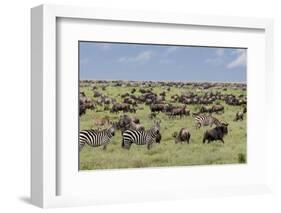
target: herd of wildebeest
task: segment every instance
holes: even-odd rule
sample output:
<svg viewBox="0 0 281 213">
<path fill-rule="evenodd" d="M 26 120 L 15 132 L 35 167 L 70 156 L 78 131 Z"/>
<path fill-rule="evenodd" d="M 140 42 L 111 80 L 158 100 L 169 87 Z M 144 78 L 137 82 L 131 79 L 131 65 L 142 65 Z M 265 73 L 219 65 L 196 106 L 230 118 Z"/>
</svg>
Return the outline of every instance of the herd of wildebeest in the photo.
<svg viewBox="0 0 281 213">
<path fill-rule="evenodd" d="M 238 106 L 238 110 L 234 112 L 231 121 L 239 122 L 243 120 L 247 110 L 246 83 L 240 83 L 184 82 L 160 81 L 115 81 L 93 80 L 80 81 L 80 92 L 79 97 L 80 101 L 79 116 L 83 116 L 89 109 L 97 113 L 102 111 L 114 116 L 118 115 L 116 119 L 112 119 L 111 116 L 97 117 L 92 118 L 96 128 L 87 130 L 81 129 L 80 136 L 80 146 L 87 144 L 93 147 L 100 146 L 106 147 L 110 143 L 111 139 L 118 130 L 123 138 L 120 142 L 120 146 L 129 150 L 131 144 L 146 145 L 149 150 L 152 143 L 160 143 L 161 139 L 161 119 L 158 118 L 160 114 L 166 115 L 168 119 L 184 119 L 188 116 L 194 117 L 194 126 L 198 129 L 203 126 L 207 126 L 207 128 L 202 136 L 202 143 L 208 143 L 215 141 L 220 141 L 224 143 L 224 136 L 228 133 L 229 121 L 225 120 L 219 120 L 216 116 L 225 112 L 225 105 Z M 181 143 L 185 142 L 189 143 L 192 136 L 189 126 L 183 126 L 173 133 L 174 143 Z M 120 93 L 114 96 L 106 95 L 106 90 L 109 85 L 118 91 L 118 88 L 126 88 L 125 92 Z M 150 129 L 146 129 L 142 123 L 142 119 L 151 119 L 155 124 Z M 135 116 L 139 110 L 143 110 L 147 106 L 149 110 L 145 118 L 140 118 Z M 238 95 L 228 92 L 229 88 L 233 90 L 246 91 Z M 84 94 L 83 87 L 90 88 L 90 93 Z M 181 92 L 170 94 L 172 88 Z"/>
</svg>

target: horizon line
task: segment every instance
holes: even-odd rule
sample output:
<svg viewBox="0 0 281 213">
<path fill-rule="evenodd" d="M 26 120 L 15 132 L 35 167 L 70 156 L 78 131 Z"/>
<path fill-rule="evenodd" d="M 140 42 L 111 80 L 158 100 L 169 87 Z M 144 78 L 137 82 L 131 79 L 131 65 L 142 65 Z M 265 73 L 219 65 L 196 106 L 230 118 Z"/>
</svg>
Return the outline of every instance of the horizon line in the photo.
<svg viewBox="0 0 281 213">
<path fill-rule="evenodd" d="M 247 84 L 247 81 L 209 81 L 201 80 L 203 81 L 197 80 L 191 80 L 193 81 L 187 80 L 132 80 L 116 79 L 79 79 L 79 81 L 128 81 L 141 82 L 145 81 L 156 82 L 173 82 L 190 83 L 231 83 L 235 84 L 236 83 L 243 84 Z"/>
</svg>

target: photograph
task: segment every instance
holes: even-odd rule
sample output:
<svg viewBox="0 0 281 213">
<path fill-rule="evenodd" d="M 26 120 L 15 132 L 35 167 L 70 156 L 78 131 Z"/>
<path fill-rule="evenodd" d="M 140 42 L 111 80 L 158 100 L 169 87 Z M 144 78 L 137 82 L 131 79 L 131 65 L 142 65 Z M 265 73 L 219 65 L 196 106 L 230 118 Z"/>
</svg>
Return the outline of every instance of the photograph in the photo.
<svg viewBox="0 0 281 213">
<path fill-rule="evenodd" d="M 88 41 L 78 41 L 79 108 L 79 124 L 78 141 L 79 171 L 88 170 L 138 168 L 195 166 L 204 165 L 241 164 L 247 164 L 247 48 L 239 47 L 219 47 L 184 45 L 159 44 Z"/>
</svg>

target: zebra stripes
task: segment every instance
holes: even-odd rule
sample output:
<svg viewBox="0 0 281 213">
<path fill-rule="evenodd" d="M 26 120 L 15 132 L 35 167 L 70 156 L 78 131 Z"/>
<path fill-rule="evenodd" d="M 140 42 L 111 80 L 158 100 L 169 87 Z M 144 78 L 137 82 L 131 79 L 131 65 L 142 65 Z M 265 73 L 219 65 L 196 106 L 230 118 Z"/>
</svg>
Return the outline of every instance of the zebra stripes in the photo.
<svg viewBox="0 0 281 213">
<path fill-rule="evenodd" d="M 196 127 L 196 128 L 200 128 L 202 126 L 212 126 L 214 123 L 216 126 L 220 126 L 221 124 L 221 122 L 216 118 L 210 115 L 199 115 L 195 117 Z"/>
<path fill-rule="evenodd" d="M 147 143 L 147 149 L 149 149 L 153 146 L 152 145 L 156 140 L 156 138 L 159 133 L 160 129 L 160 125 L 157 123 L 155 126 L 150 129 L 146 131 L 135 130 L 129 129 L 124 131 L 123 134 L 122 144 L 122 148 L 129 149 L 130 149 L 132 143 L 134 143 L 137 145 L 146 145 Z"/>
<path fill-rule="evenodd" d="M 103 149 L 106 149 L 107 144 L 109 143 L 111 139 L 114 135 L 114 127 L 110 127 L 112 128 L 101 130 L 102 131 L 94 130 L 84 130 L 80 131 L 79 138 L 79 151 L 81 151 L 85 144 L 87 144 L 92 147 L 104 146 L 103 147 Z"/>
</svg>

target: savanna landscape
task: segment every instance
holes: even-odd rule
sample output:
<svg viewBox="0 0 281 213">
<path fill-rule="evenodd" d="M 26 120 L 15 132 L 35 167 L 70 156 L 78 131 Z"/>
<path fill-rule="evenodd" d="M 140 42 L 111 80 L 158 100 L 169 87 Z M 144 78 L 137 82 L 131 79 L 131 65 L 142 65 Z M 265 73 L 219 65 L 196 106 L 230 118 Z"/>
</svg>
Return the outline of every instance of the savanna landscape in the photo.
<svg viewBox="0 0 281 213">
<path fill-rule="evenodd" d="M 246 83 L 200 82 L 176 81 L 138 81 L 130 80 L 126 81 L 120 80 L 80 80 L 80 130 L 91 130 L 100 131 L 114 127 L 114 134 L 107 144 L 106 149 L 101 146 L 93 147 L 86 144 L 80 152 L 80 170 L 106 169 L 127 168 L 160 167 L 223 164 L 247 163 L 247 102 Z M 159 132 L 150 149 L 145 145 L 137 145 L 133 143 L 129 149 L 122 147 L 122 133 L 127 129 L 146 131 L 153 127 L 157 122 L 160 126 Z M 216 128 L 217 124 L 199 126 L 196 117 L 204 115 L 216 118 L 220 123 L 227 124 L 227 132 L 223 132 L 222 137 L 223 141 L 218 138 L 213 138 L 213 132 L 206 134 L 210 130 Z M 189 141 L 187 142 L 185 133 L 189 133 Z M 203 138 L 212 140 L 203 143 Z M 218 131 L 214 130 L 216 136 Z"/>
</svg>

